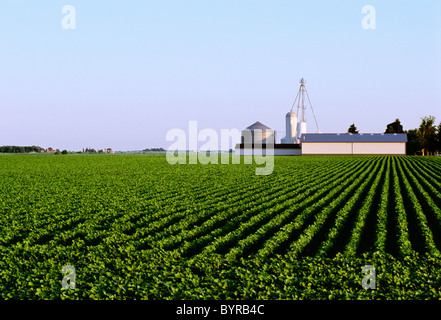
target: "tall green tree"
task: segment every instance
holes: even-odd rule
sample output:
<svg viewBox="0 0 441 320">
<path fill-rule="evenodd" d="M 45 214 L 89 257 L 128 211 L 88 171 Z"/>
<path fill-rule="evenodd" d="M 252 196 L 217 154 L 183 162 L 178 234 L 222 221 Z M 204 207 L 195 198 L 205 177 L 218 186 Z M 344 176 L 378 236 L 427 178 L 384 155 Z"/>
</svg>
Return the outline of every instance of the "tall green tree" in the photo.
<svg viewBox="0 0 441 320">
<path fill-rule="evenodd" d="M 423 117 L 420 125 L 417 132 L 418 139 L 421 143 L 422 151 L 423 156 L 435 152 L 437 144 L 437 131 L 434 125 L 435 121 L 435 117 L 431 116 Z"/>
<path fill-rule="evenodd" d="M 421 152 L 422 148 L 422 146 L 418 138 L 418 129 L 411 129 L 406 131 L 408 140 L 406 146 L 406 154 L 409 155 L 416 155 Z"/>
<path fill-rule="evenodd" d="M 397 118 L 394 122 L 387 124 L 387 127 L 384 133 L 405 133 L 399 119 Z"/>
<path fill-rule="evenodd" d="M 351 127 L 349 127 L 347 132 L 350 133 L 357 134 L 360 132 L 357 129 L 357 128 L 354 123 L 349 126 Z"/>
</svg>

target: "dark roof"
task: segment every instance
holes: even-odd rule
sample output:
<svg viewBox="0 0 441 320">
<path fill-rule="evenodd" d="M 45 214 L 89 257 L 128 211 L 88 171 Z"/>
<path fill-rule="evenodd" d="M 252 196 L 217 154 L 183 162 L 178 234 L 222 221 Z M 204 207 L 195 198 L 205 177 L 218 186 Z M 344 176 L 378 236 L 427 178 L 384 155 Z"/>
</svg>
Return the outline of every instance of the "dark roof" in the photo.
<svg viewBox="0 0 441 320">
<path fill-rule="evenodd" d="M 273 144 L 272 147 L 275 149 L 301 149 L 301 148 L 300 144 Z M 238 149 L 244 149 L 245 147 L 245 145 L 241 143 L 242 144 L 236 144 L 235 148 Z M 257 146 L 262 147 L 262 149 L 270 148 L 272 145 L 262 144 Z M 250 145 L 254 148 L 254 144 Z M 247 147 L 249 147 L 248 145 Z"/>
<path fill-rule="evenodd" d="M 270 130 L 272 129 L 263 124 L 258 121 L 246 128 L 246 129 L 250 130 L 254 130 L 258 129 L 263 130 Z"/>
<path fill-rule="evenodd" d="M 402 134 L 390 133 L 386 134 L 378 133 L 364 133 L 360 134 L 338 133 L 307 133 L 301 135 L 300 142 L 407 142 L 407 134 Z"/>
</svg>

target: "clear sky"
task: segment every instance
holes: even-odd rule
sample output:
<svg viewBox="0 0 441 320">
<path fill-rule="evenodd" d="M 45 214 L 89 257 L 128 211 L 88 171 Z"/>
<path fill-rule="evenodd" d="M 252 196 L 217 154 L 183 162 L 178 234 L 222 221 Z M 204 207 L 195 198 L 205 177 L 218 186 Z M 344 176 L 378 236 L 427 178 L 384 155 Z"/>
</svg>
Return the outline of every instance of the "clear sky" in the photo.
<svg viewBox="0 0 441 320">
<path fill-rule="evenodd" d="M 133 150 L 151 147 L 167 147 L 166 133 L 175 127 L 187 131 L 189 121 L 198 121 L 198 129 L 243 129 L 257 120 L 278 131 L 281 139 L 285 130 L 285 115 L 290 109 L 298 90 L 300 78 L 304 77 L 321 132 L 345 132 L 353 122 L 361 132 L 383 132 L 387 124 L 399 117 L 405 129 L 418 127 L 421 117 L 432 115 L 441 123 L 441 0 L 402 1 L 382 0 L 317 0 L 307 1 L 285 0 L 169 0 L 147 1 L 1 0 L 0 8 L 0 145 L 37 145 L 70 150 L 111 147 L 115 150 Z M 76 10 L 76 30 L 65 30 L 62 26 L 62 8 L 71 4 Z M 376 10 L 376 29 L 362 29 L 362 7 L 372 5 Z M 309 133 L 316 130 L 311 114 L 307 114 Z"/>
</svg>

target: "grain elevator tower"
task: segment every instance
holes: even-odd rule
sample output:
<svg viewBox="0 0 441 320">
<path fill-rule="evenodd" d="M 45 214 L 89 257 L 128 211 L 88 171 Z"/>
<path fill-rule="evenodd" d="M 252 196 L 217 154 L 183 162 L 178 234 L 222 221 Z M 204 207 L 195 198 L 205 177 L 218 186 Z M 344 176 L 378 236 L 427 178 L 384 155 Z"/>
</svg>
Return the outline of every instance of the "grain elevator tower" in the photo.
<svg viewBox="0 0 441 320">
<path fill-rule="evenodd" d="M 295 143 L 298 143 L 299 139 L 302 134 L 307 133 L 307 126 L 305 114 L 306 109 L 308 104 L 311 110 L 317 127 L 317 131 L 320 132 L 311 102 L 310 101 L 308 93 L 305 85 L 306 81 L 302 78 L 300 81 L 300 87 L 296 98 L 293 104 L 292 108 L 297 104 L 297 114 L 299 117 L 297 127 L 297 133 L 295 137 Z"/>
</svg>

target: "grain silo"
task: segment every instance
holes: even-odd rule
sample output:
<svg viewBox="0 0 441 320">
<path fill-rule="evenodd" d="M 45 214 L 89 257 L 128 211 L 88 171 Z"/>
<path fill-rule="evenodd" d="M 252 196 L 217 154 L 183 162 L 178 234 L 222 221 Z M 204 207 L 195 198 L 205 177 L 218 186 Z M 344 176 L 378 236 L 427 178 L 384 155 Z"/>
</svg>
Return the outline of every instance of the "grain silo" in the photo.
<svg viewBox="0 0 441 320">
<path fill-rule="evenodd" d="M 300 138 L 301 135 L 307 133 L 307 128 L 306 121 L 300 121 L 298 124 L 298 130 L 297 128 L 298 137 Z"/>
<path fill-rule="evenodd" d="M 235 155 L 254 156 L 259 149 L 259 154 L 267 155 L 270 149 L 272 155 L 301 155 L 301 151 L 300 144 L 293 142 L 279 144 L 275 143 L 276 137 L 275 131 L 259 122 L 257 122 L 241 131 L 241 143 L 235 145 Z M 293 130 L 290 134 L 295 138 L 296 130 L 296 117 L 292 117 L 289 113 L 289 121 L 293 119 L 292 126 Z M 291 121 L 286 123 L 291 125 Z M 295 116 L 295 113 L 291 114 Z"/>
<path fill-rule="evenodd" d="M 281 143 L 284 144 L 291 144 L 296 142 L 297 128 L 297 114 L 295 113 L 292 110 L 286 114 L 286 135 L 285 137 L 281 139 Z"/>
<path fill-rule="evenodd" d="M 235 150 L 235 155 L 254 155 L 256 154 L 263 155 L 267 154 L 268 150 L 274 150 L 276 135 L 274 130 L 261 123 L 258 121 L 241 131 L 241 143 L 236 145 Z"/>
<path fill-rule="evenodd" d="M 272 141 L 273 144 L 275 140 L 275 131 L 258 121 L 248 127 L 241 132 L 241 144 L 265 144 L 268 142 Z"/>
</svg>

